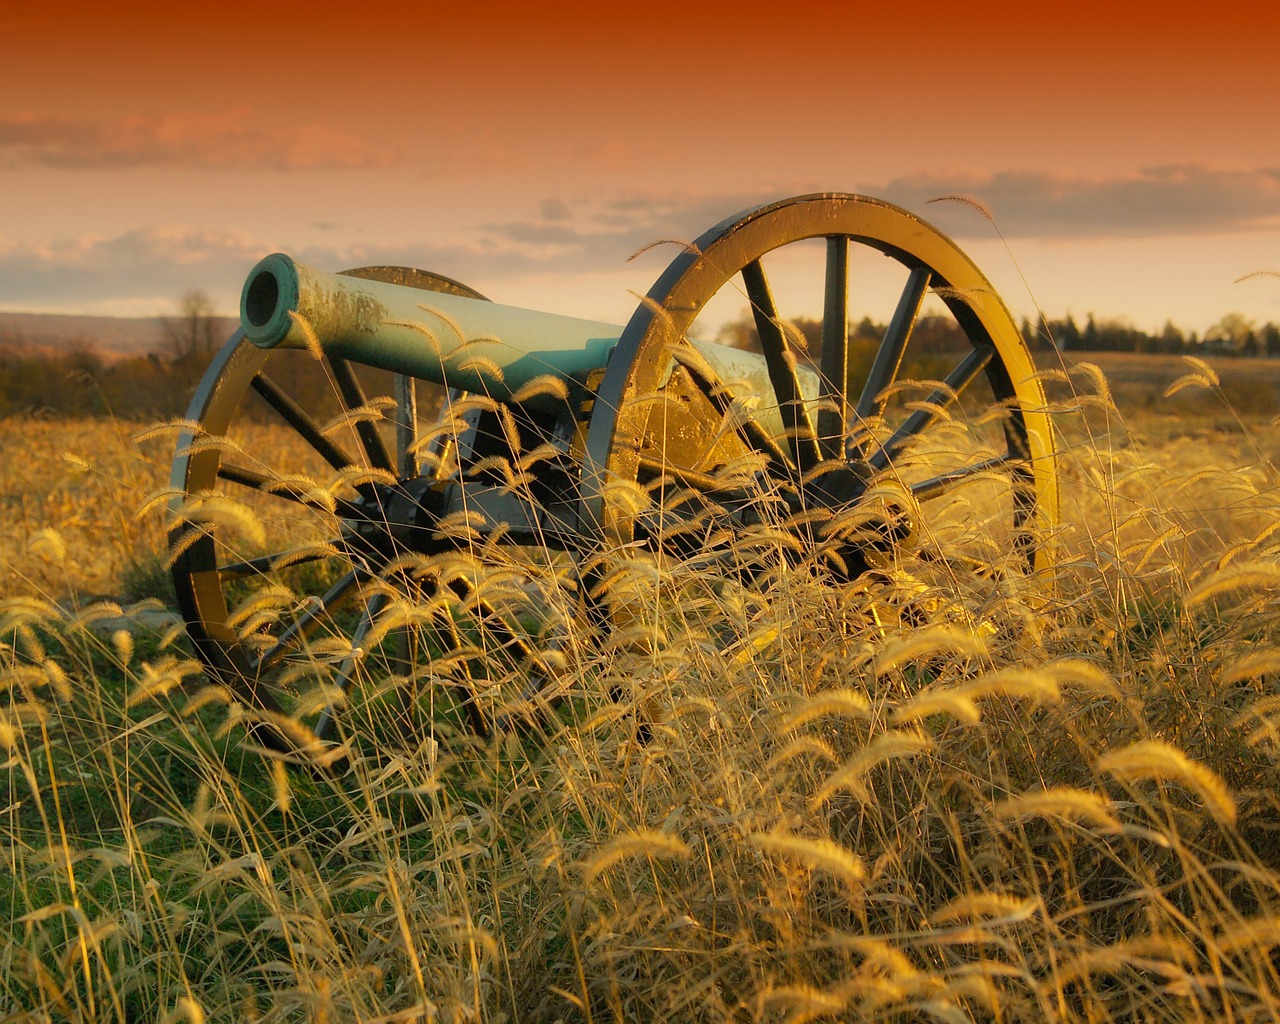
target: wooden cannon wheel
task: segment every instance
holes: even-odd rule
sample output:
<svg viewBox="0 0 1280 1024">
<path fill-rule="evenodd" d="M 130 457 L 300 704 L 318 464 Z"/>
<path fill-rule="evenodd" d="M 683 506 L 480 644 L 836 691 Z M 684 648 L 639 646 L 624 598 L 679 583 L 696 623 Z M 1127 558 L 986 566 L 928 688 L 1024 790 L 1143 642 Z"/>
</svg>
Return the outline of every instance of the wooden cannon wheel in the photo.
<svg viewBox="0 0 1280 1024">
<path fill-rule="evenodd" d="M 415 580 L 410 566 L 398 572 L 392 564 L 403 552 L 374 545 L 361 547 L 350 525 L 380 505 L 363 501 L 373 490 L 419 477 L 419 462 L 448 463 L 449 434 L 417 438 L 414 381 L 403 376 L 383 374 L 375 391 L 365 389 L 371 371 L 345 360 L 306 352 L 258 349 L 238 330 L 214 359 L 193 398 L 172 469 L 175 523 L 170 537 L 172 576 L 189 635 L 211 675 L 245 705 L 250 733 L 269 748 L 323 762 L 333 759 L 332 741 L 338 733 L 334 712 L 358 677 L 406 678 L 416 673 L 415 658 L 446 656 L 462 642 L 457 630 L 438 615 L 429 625 L 436 647 L 430 652 L 412 650 L 409 627 L 386 629 L 379 620 L 399 596 L 428 605 L 443 584 Z M 343 274 L 478 299 L 485 296 L 451 278 L 412 268 L 379 266 L 353 269 Z M 285 425 L 295 444 L 280 446 L 271 425 Z M 472 706 L 472 727 L 485 729 L 466 693 L 458 701 Z M 405 700 L 395 700 L 391 715 L 406 713 Z M 462 573 L 443 586 L 466 587 Z"/>
<path fill-rule="evenodd" d="M 855 523 L 890 533 L 910 531 L 944 557 L 963 556 L 969 539 L 986 546 L 970 552 L 989 564 L 994 551 L 1014 551 L 1023 568 L 1044 566 L 1049 557 L 1046 539 L 1057 516 L 1057 483 L 1053 438 L 1041 386 L 1028 347 L 1008 311 L 980 271 L 951 241 L 915 216 L 884 201 L 848 194 L 816 194 L 786 200 L 727 219 L 684 248 L 640 304 L 614 350 L 598 392 L 582 465 L 583 519 L 616 545 L 660 534 L 667 497 L 675 494 L 686 508 L 700 491 L 716 511 L 734 507 L 740 521 L 747 506 L 771 497 L 773 513 L 828 551 L 846 575 L 867 568 L 857 543 L 840 544 L 839 528 L 824 530 L 823 519 Z M 715 373 L 689 340 L 696 319 L 709 303 L 725 295 L 749 309 L 769 375 L 767 395 L 750 395 Z M 810 359 L 798 332 L 780 316 L 765 264 L 778 265 L 794 279 L 797 256 L 809 258 L 824 300 L 818 357 Z M 886 332 L 874 345 L 851 341 L 847 324 L 863 267 L 878 280 L 887 276 L 898 298 Z M 930 380 L 908 382 L 921 303 L 930 291 L 945 304 L 949 322 L 930 323 L 934 351 L 922 353 Z M 818 381 L 819 395 L 806 396 L 802 382 L 805 364 Z M 960 344 L 939 352 L 939 330 Z M 774 406 L 772 429 L 757 411 Z M 865 508 L 888 509 L 879 523 Z M 687 527 L 678 517 L 668 516 L 666 526 Z"/>
</svg>

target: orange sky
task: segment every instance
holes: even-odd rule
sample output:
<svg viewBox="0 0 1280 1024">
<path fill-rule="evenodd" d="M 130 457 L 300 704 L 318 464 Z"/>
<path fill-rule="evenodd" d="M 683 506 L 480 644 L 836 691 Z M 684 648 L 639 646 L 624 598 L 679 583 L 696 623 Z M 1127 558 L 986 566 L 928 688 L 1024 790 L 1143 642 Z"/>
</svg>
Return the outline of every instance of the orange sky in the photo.
<svg viewBox="0 0 1280 1024">
<path fill-rule="evenodd" d="M 818 190 L 862 191 L 900 202 L 955 234 L 1018 312 L 1126 314 L 1150 330 L 1167 318 L 1199 331 L 1230 310 L 1280 322 L 1280 278 L 1235 279 L 1254 270 L 1280 269 L 1280 84 L 1274 52 L 1280 15 L 1238 4 L 1021 5 L 859 4 L 648 4 L 611 9 L 567 4 L 350 4 L 343 8 L 257 3 L 100 5 L 0 2 L 0 308 L 135 313 L 168 312 L 183 289 L 203 287 L 230 313 L 243 275 L 260 254 L 282 247 L 326 267 L 386 261 L 416 263 L 462 279 L 505 301 L 618 320 L 661 269 L 661 258 L 626 264 L 626 256 L 651 238 L 691 237 L 733 211 L 781 195 Z M 1009 240 L 1012 259 L 982 219 L 963 207 L 922 206 L 928 198 L 957 191 L 982 198 Z"/>
</svg>

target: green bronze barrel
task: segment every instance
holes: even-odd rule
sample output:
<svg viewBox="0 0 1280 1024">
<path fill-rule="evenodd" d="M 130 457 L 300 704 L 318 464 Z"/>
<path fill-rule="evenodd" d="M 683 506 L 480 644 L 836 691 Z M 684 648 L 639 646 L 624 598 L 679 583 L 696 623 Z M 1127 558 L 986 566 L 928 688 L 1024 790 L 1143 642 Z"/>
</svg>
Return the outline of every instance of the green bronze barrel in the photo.
<svg viewBox="0 0 1280 1024">
<path fill-rule="evenodd" d="M 261 348 L 304 348 L 316 342 L 325 352 L 352 361 L 507 400 L 536 377 L 547 375 L 584 384 L 592 371 L 604 367 L 623 330 L 621 326 L 319 271 L 277 252 L 264 258 L 250 272 L 241 295 L 241 323 L 247 339 Z M 725 383 L 741 382 L 740 394 L 772 395 L 767 366 L 760 355 L 698 340 L 692 343 Z M 818 376 L 806 367 L 800 367 L 801 391 L 810 402 L 818 395 Z M 762 422 L 782 430 L 776 407 L 755 412 Z M 558 401 L 544 390 L 530 401 L 544 405 Z"/>
</svg>

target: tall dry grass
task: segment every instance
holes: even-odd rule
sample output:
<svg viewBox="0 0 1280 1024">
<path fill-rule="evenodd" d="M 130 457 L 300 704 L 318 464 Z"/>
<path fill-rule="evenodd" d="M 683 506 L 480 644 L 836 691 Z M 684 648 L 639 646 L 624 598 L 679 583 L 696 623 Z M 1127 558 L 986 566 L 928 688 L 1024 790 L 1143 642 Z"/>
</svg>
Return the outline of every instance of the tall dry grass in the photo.
<svg viewBox="0 0 1280 1024">
<path fill-rule="evenodd" d="M 129 516 L 163 481 L 159 459 L 139 452 L 107 425 L 4 423 L 34 454 L 23 469 L 51 474 L 5 482 L 28 517 L 5 551 L 7 582 L 0 610 L 1 738 L 7 761 L 0 890 L 10 928 L 0 958 L 0 1007 L 6 1020 L 628 1021 L 993 1020 L 1119 1021 L 1272 1020 L 1280 1013 L 1280 844 L 1277 805 L 1280 538 L 1272 425 L 1149 444 L 1115 407 L 1100 373 L 1078 367 L 1054 383 L 1065 505 L 1054 568 L 1034 577 L 938 559 L 928 544 L 902 552 L 859 583 L 835 586 L 818 565 L 771 562 L 768 527 L 736 542 L 769 567 L 770 588 L 696 562 L 636 563 L 610 582 L 631 594 L 636 631 L 661 642 L 585 634 L 560 682 L 570 699 L 544 732 L 479 739 L 429 716 L 408 736 L 357 723 L 349 771 L 336 777 L 300 772 L 244 739 L 242 708 L 201 676 L 178 631 L 119 624 L 112 583 L 131 558 L 154 558 L 159 525 Z M 131 475 L 105 465 L 126 452 Z"/>
</svg>

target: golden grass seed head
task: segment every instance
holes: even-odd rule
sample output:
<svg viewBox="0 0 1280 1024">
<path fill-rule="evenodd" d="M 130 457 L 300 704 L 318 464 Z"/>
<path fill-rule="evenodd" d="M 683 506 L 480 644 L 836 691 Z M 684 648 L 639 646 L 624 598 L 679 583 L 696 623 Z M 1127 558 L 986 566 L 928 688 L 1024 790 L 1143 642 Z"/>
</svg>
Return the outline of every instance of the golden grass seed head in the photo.
<svg viewBox="0 0 1280 1024">
<path fill-rule="evenodd" d="M 42 528 L 34 533 L 28 542 L 28 552 L 32 555 L 43 558 L 51 562 L 60 563 L 66 561 L 67 549 L 65 541 L 59 532 L 51 528 Z"/>
<path fill-rule="evenodd" d="M 749 843 L 766 854 L 802 865 L 806 869 L 824 874 L 852 887 L 860 887 L 866 875 L 865 865 L 860 857 L 827 837 L 812 838 L 783 832 L 752 833 L 746 837 Z"/>
<path fill-rule="evenodd" d="M 1271 914 L 1256 917 L 1233 923 L 1213 937 L 1213 942 L 1220 951 L 1229 955 L 1238 954 L 1242 952 L 1264 953 L 1280 946 L 1280 915 Z"/>
<path fill-rule="evenodd" d="M 886 643 L 876 657 L 871 670 L 877 676 L 883 676 L 907 664 L 937 657 L 946 658 L 981 658 L 987 655 L 988 647 L 982 636 L 947 624 L 934 624 L 912 631 L 906 636 Z"/>
<path fill-rule="evenodd" d="M 134 639 L 132 633 L 125 629 L 118 629 L 113 631 L 110 638 L 118 659 L 122 665 L 128 666 L 132 660 L 134 648 Z"/>
<path fill-rule="evenodd" d="M 964 724 L 975 724 L 981 720 L 981 712 L 971 697 L 944 688 L 928 691 L 893 709 L 889 717 L 890 724 L 897 727 L 913 723 L 936 714 L 945 714 Z"/>
<path fill-rule="evenodd" d="M 906 730 L 891 730 L 881 734 L 864 747 L 828 778 L 809 802 L 810 809 L 815 809 L 828 801 L 838 792 L 846 790 L 862 803 L 870 803 L 872 798 L 863 778 L 877 766 L 889 761 L 921 755 L 934 749 L 934 740 L 920 733 Z"/>
<path fill-rule="evenodd" d="M 1107 833 L 1119 832 L 1121 824 L 1114 814 L 1110 800 L 1100 794 L 1072 787 L 1057 786 L 1025 793 L 999 801 L 991 810 L 1000 821 L 1018 821 L 1036 817 L 1053 817 L 1083 823 Z"/>
<path fill-rule="evenodd" d="M 773 1019 L 772 1014 L 783 1013 L 783 1024 L 808 1024 L 812 1021 L 831 1018 L 844 1012 L 852 995 L 848 983 L 833 989 L 823 990 L 811 985 L 800 984 L 769 986 L 759 994 L 758 999 L 762 1016 L 769 1015 L 768 1019 Z"/>
<path fill-rule="evenodd" d="M 682 860 L 688 858 L 691 852 L 688 846 L 677 836 L 645 828 L 613 837 L 601 846 L 581 867 L 582 876 L 587 884 L 594 882 L 601 874 L 622 863 L 638 859 L 673 859 Z"/>
<path fill-rule="evenodd" d="M 11 717 L 5 710 L 0 709 L 0 745 L 7 751 L 11 751 L 17 744 L 22 731 L 20 721 Z"/>
<path fill-rule="evenodd" d="M 92 470 L 93 466 L 92 462 L 86 458 L 76 453 L 70 452 L 64 452 L 61 456 L 61 460 L 78 471 L 83 472 L 88 472 Z"/>
<path fill-rule="evenodd" d="M 1236 822 L 1237 810 L 1235 801 L 1223 779 L 1206 766 L 1193 760 L 1176 747 L 1159 740 L 1142 740 L 1106 754 L 1097 761 L 1097 770 L 1127 781 L 1148 779 L 1183 784 L 1199 796 L 1207 810 L 1219 821 L 1231 825 Z"/>
<path fill-rule="evenodd" d="M 980 922 L 986 925 L 1000 924 L 1007 925 L 1021 923 L 1043 909 L 1041 901 L 1033 897 L 1024 897 L 1002 892 L 977 892 L 957 897 L 928 916 L 928 924 L 935 928 L 962 923 Z"/>
<path fill-rule="evenodd" d="M 1280 589 L 1280 566 L 1270 562 L 1255 561 L 1249 563 L 1233 565 L 1222 571 L 1212 574 L 1192 589 L 1185 597 L 1184 604 L 1188 610 L 1195 609 L 1222 595 L 1242 591 L 1248 592 L 1256 591 L 1268 594 Z"/>
<path fill-rule="evenodd" d="M 793 732 L 821 718 L 830 717 L 848 717 L 866 719 L 871 718 L 871 705 L 865 693 L 849 689 L 826 690 L 807 700 L 788 714 L 778 725 L 778 731 L 783 734 Z"/>
<path fill-rule="evenodd" d="M 173 1009 L 162 1019 L 164 1024 L 180 1024 L 184 1022 L 188 1024 L 205 1024 L 206 1018 L 205 1011 L 197 1001 L 189 996 L 182 996 L 177 999 Z"/>
<path fill-rule="evenodd" d="M 324 349 L 314 328 L 307 318 L 297 311 L 290 308 L 287 312 L 292 325 L 300 334 L 306 350 L 316 362 L 322 362 L 324 358 Z"/>
</svg>

